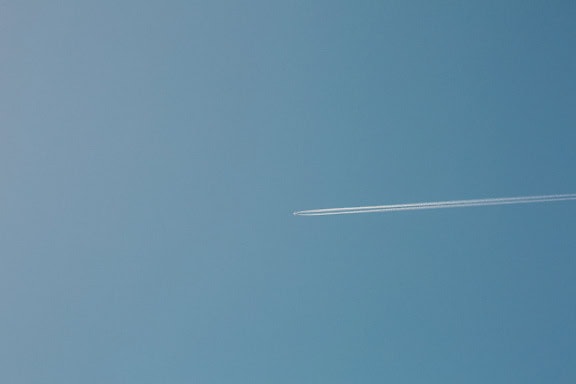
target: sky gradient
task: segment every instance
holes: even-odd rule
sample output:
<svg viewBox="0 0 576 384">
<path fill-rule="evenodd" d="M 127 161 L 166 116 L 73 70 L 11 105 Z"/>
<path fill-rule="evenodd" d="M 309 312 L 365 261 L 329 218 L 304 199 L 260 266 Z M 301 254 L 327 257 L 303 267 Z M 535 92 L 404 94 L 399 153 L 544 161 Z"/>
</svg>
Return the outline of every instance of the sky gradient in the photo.
<svg viewBox="0 0 576 384">
<path fill-rule="evenodd" d="M 564 193 L 576 193 L 576 49 L 576 3 L 572 1 L 319 1 L 98 1 L 0 1 L 0 308 L 0 381 L 7 383 L 408 383 L 576 383 L 576 204 L 572 202 L 322 217 L 294 217 L 293 210 Z"/>
</svg>

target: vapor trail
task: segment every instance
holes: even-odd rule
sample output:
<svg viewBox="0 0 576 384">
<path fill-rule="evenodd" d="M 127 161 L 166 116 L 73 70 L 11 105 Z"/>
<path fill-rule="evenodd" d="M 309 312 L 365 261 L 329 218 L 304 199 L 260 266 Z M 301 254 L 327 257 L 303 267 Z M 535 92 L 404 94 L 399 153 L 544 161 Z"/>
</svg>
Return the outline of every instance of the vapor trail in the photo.
<svg viewBox="0 0 576 384">
<path fill-rule="evenodd" d="M 563 194 L 536 196 L 493 198 L 431 202 L 401 204 L 357 207 L 318 209 L 294 212 L 294 215 L 313 216 L 366 213 L 387 212 L 409 210 L 440 209 L 441 208 L 457 208 L 477 206 L 503 205 L 512 204 L 541 203 L 559 201 L 576 200 L 576 193 L 572 194 Z"/>
</svg>

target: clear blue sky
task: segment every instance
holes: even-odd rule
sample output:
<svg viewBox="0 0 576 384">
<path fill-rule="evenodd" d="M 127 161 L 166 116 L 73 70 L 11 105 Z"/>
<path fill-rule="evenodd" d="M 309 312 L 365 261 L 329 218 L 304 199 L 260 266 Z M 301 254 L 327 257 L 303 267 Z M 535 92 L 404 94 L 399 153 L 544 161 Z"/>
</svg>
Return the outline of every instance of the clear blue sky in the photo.
<svg viewBox="0 0 576 384">
<path fill-rule="evenodd" d="M 0 1 L 0 382 L 5 383 L 211 383 L 332 383 L 575 383 L 576 379 L 576 207 L 575 202 L 327 217 L 293 217 L 294 210 L 345 206 L 576 192 L 576 3 L 572 1 L 282 1 L 72 1 Z"/>
</svg>

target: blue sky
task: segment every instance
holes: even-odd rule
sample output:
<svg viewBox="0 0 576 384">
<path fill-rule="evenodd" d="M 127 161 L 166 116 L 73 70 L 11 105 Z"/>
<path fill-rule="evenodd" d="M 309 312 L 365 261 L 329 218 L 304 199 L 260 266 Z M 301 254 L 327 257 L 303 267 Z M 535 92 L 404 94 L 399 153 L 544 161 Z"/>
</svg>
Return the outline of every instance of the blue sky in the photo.
<svg viewBox="0 0 576 384">
<path fill-rule="evenodd" d="M 0 3 L 0 210 L 0 380 L 7 383 L 384 383 L 573 383 L 576 379 L 576 258 L 576 206 L 573 202 L 332 217 L 293 217 L 292 211 L 317 208 L 575 192 L 576 3 L 569 1 L 538 2 L 508 1 L 459 2 L 447 1 L 153 1 L 45 2 L 32 0 Z"/>
</svg>

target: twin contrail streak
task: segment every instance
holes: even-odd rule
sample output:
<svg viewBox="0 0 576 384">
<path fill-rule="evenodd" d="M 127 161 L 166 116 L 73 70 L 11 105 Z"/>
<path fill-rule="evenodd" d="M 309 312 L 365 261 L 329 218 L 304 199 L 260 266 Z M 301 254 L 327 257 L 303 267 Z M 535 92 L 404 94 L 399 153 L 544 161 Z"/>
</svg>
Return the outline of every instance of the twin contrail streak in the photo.
<svg viewBox="0 0 576 384">
<path fill-rule="evenodd" d="M 479 206 L 501 205 L 514 204 L 539 203 L 572 200 L 576 200 L 576 193 L 572 194 L 563 194 L 519 197 L 493 198 L 432 202 L 387 205 L 338 208 L 319 209 L 300 211 L 294 212 L 294 215 L 311 216 L 337 215 L 344 214 L 387 212 L 411 210 L 437 209 L 444 208 L 457 208 Z"/>
</svg>

